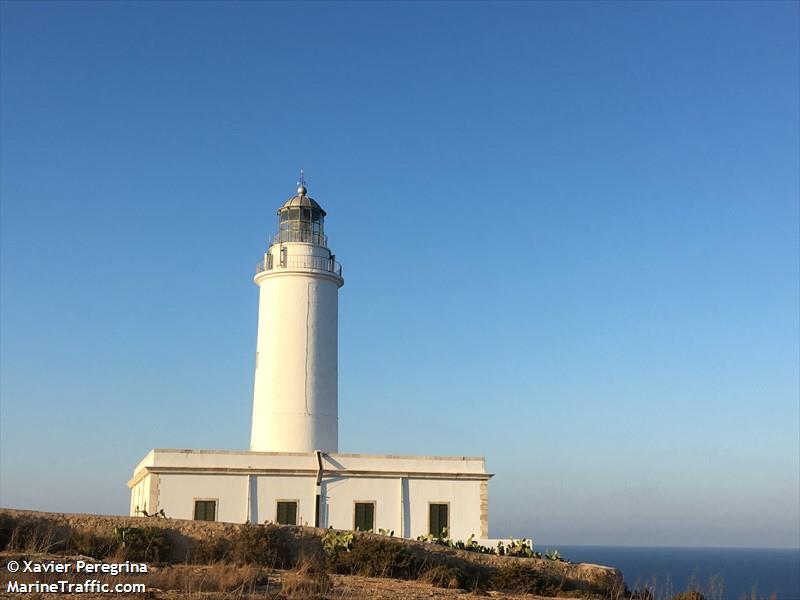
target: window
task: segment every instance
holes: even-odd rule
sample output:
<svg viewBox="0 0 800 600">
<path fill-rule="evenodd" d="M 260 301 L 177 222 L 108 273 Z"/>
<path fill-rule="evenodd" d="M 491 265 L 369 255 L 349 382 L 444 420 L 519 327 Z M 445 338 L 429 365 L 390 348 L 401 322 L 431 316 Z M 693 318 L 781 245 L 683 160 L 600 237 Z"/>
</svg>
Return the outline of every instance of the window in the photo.
<svg viewBox="0 0 800 600">
<path fill-rule="evenodd" d="M 276 523 L 283 525 L 297 525 L 297 501 L 277 501 L 277 508 Z"/>
<path fill-rule="evenodd" d="M 354 529 L 358 531 L 374 531 L 374 522 L 375 502 L 355 502 L 354 521 Z"/>
<path fill-rule="evenodd" d="M 194 519 L 204 521 L 216 521 L 216 500 L 195 500 L 194 509 Z"/>
<path fill-rule="evenodd" d="M 431 503 L 429 506 L 429 533 L 437 537 L 445 536 L 445 530 L 448 529 L 448 504 L 438 504 Z"/>
</svg>

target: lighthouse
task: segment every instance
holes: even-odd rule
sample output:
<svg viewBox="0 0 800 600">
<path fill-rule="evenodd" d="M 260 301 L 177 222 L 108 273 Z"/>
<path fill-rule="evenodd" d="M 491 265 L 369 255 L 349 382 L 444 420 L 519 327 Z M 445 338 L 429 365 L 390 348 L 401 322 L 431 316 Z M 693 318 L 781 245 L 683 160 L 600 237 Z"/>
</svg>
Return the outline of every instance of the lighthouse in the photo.
<svg viewBox="0 0 800 600">
<path fill-rule="evenodd" d="M 324 229 L 325 211 L 308 193 L 302 173 L 296 193 L 278 209 L 278 230 L 258 265 L 254 279 L 259 288 L 258 325 L 250 450 L 272 452 L 338 452 L 338 291 L 344 283 L 340 265 L 328 246 Z"/>
<path fill-rule="evenodd" d="M 338 293 L 344 282 L 341 267 L 328 246 L 325 230 L 326 212 L 309 194 L 302 174 L 295 194 L 278 208 L 278 228 L 256 268 L 254 280 L 260 290 L 250 446 L 249 450 L 151 449 L 136 466 L 129 482 L 131 516 L 150 515 L 161 512 L 172 518 L 244 523 L 271 522 L 280 525 L 302 525 L 360 531 L 395 531 L 402 538 L 450 536 L 457 540 L 477 539 L 482 545 L 496 546 L 498 541 L 488 537 L 488 484 L 492 474 L 486 471 L 484 457 L 340 453 L 338 447 Z"/>
</svg>

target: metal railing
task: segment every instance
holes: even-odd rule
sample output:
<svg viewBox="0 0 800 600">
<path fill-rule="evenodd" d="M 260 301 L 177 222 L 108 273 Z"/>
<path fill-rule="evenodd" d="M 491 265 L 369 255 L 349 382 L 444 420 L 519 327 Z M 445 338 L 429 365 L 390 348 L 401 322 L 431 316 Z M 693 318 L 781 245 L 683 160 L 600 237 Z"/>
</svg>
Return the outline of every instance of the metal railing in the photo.
<svg viewBox="0 0 800 600">
<path fill-rule="evenodd" d="M 268 271 L 287 269 L 305 269 L 322 271 L 332 273 L 337 276 L 342 277 L 342 265 L 332 258 L 304 255 L 286 256 L 281 260 L 277 259 L 271 254 L 267 253 L 262 261 L 259 262 L 256 267 L 256 274 Z"/>
<path fill-rule="evenodd" d="M 326 235 L 309 231 L 285 231 L 280 231 L 274 236 L 272 244 L 276 244 L 288 242 L 299 242 L 315 244 L 320 246 L 327 247 L 327 237 Z"/>
</svg>

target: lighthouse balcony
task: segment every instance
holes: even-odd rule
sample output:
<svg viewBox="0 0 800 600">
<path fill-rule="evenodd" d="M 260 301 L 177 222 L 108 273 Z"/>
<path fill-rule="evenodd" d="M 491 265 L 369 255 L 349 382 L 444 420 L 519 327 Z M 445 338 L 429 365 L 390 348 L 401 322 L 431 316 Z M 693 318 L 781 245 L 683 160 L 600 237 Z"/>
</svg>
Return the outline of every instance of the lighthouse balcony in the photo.
<svg viewBox="0 0 800 600">
<path fill-rule="evenodd" d="M 301 230 L 281 230 L 273 238 L 273 244 L 288 243 L 296 242 L 313 244 L 318 246 L 327 247 L 327 236 L 317 231 L 299 229 Z"/>
<path fill-rule="evenodd" d="M 300 270 L 321 271 L 331 273 L 339 277 L 342 276 L 342 265 L 332 258 L 307 255 L 293 255 L 285 256 L 281 259 L 269 253 L 266 253 L 263 260 L 258 263 L 256 267 L 256 275 L 265 272 L 284 270 Z"/>
</svg>

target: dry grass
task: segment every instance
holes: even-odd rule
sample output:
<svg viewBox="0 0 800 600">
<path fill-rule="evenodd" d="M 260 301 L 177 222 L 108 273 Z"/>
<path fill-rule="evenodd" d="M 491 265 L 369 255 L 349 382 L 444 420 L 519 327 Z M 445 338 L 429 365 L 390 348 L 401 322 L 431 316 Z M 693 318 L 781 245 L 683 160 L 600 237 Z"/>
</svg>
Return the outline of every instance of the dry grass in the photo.
<svg viewBox="0 0 800 600">
<path fill-rule="evenodd" d="M 233 565 L 225 563 L 217 563 L 213 565 L 198 567 L 177 567 L 169 566 L 147 575 L 145 579 L 135 579 L 147 584 L 149 589 L 155 588 L 162 590 L 179 591 L 188 594 L 198 594 L 214 592 L 231 593 L 242 595 L 251 595 L 257 592 L 262 593 L 268 593 L 270 586 L 270 570 L 251 565 Z"/>
<path fill-rule="evenodd" d="M 223 563 L 206 566 L 171 565 L 161 568 L 152 567 L 148 573 L 122 573 L 118 575 L 98 574 L 54 573 L 17 573 L 12 576 L 8 573 L 5 564 L 11 556 L 0 562 L 0 588 L 5 589 L 6 583 L 12 579 L 20 583 L 55 583 L 61 581 L 67 581 L 71 583 L 82 583 L 88 579 L 95 579 L 107 584 L 132 583 L 143 583 L 149 591 L 174 592 L 184 595 L 193 596 L 211 593 L 220 593 L 239 596 L 266 595 L 278 591 L 279 585 L 277 576 L 271 577 L 271 570 L 253 565 L 245 565 L 241 566 Z M 29 560 L 43 561 L 48 560 L 63 561 L 64 557 L 49 555 L 22 555 L 13 559 L 20 560 L 25 556 Z"/>
<path fill-rule="evenodd" d="M 106 517 L 72 518 L 59 515 L 4 510 L 0 514 L 0 586 L 10 579 L 4 565 L 11 557 L 67 562 L 79 555 L 109 562 L 144 561 L 151 565 L 150 573 L 93 577 L 107 583 L 143 583 L 158 596 L 209 598 L 208 594 L 230 598 L 254 597 L 275 599 L 326 598 L 332 600 L 351 598 L 392 598 L 396 590 L 399 598 L 414 598 L 422 595 L 451 597 L 457 589 L 478 594 L 489 592 L 495 597 L 518 594 L 538 594 L 544 597 L 592 597 L 591 593 L 583 590 L 585 579 L 567 579 L 567 573 L 541 561 L 498 557 L 474 558 L 456 550 L 428 546 L 372 534 L 356 534 L 351 549 L 325 556 L 318 530 L 270 525 L 210 526 L 189 522 Z M 669 580 L 634 586 L 636 600 L 722 600 L 724 587 L 718 577 L 703 588 L 690 581 L 688 589 L 702 590 L 703 595 L 679 595 Z M 77 583 L 87 578 L 70 574 L 18 574 L 14 578 L 21 583 L 53 583 L 64 579 Z M 625 597 L 616 587 L 603 594 L 594 579 L 594 597 L 615 600 Z M 753 592 L 738 600 L 772 600 Z M 368 585 L 383 590 L 378 594 L 367 594 Z"/>
<path fill-rule="evenodd" d="M 427 583 L 438 587 L 450 589 L 460 589 L 459 573 L 456 569 L 442 565 L 438 565 L 421 573 L 417 580 L 421 582 Z"/>
<path fill-rule="evenodd" d="M 13 519 L 4 513 L 0 518 L 0 549 L 4 549 L 35 554 L 60 551 L 66 549 L 66 541 L 68 534 L 49 520 L 32 517 L 21 519 Z"/>
<path fill-rule="evenodd" d="M 281 587 L 282 595 L 288 599 L 299 599 L 324 598 L 332 589 L 333 583 L 324 566 L 320 561 L 309 557 L 301 557 L 295 569 L 283 573 Z"/>
<path fill-rule="evenodd" d="M 59 525 L 48 519 L 27 516 L 15 519 L 6 514 L 0 514 L 0 550 L 33 554 L 41 554 L 61 552 L 86 556 L 98 559 L 116 558 L 116 559 L 157 563 L 168 560 L 171 552 L 171 543 L 167 531 L 161 528 L 149 526 L 121 528 L 117 535 L 102 535 L 92 531 L 71 528 Z"/>
</svg>

